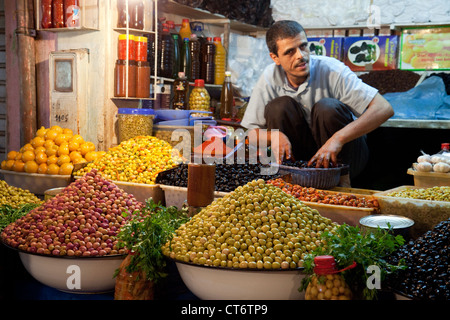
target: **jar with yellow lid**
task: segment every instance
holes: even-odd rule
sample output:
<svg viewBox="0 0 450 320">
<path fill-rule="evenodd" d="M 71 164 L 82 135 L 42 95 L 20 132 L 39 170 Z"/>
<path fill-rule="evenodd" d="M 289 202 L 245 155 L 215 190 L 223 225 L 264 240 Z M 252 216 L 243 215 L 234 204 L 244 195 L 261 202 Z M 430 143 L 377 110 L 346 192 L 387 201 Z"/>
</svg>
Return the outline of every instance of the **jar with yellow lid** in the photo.
<svg viewBox="0 0 450 320">
<path fill-rule="evenodd" d="M 355 263 L 348 267 L 342 270 L 337 270 L 335 259 L 333 256 L 325 255 L 321 256 L 314 257 L 314 272 L 306 289 L 305 300 L 352 300 L 352 292 L 341 273 L 343 271 L 352 268 L 356 265 Z"/>
<path fill-rule="evenodd" d="M 204 80 L 202 79 L 196 79 L 194 84 L 194 88 L 191 92 L 190 96 L 189 97 L 189 109 L 192 110 L 210 111 L 210 96 L 204 85 Z"/>
</svg>

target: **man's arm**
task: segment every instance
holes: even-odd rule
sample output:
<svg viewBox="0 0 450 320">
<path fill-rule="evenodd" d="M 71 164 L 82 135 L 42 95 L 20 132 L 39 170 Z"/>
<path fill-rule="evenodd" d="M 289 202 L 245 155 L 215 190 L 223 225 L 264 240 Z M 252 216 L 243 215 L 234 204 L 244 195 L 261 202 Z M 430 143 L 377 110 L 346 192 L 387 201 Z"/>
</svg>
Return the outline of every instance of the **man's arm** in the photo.
<svg viewBox="0 0 450 320">
<path fill-rule="evenodd" d="M 317 152 L 310 160 L 309 164 L 316 162 L 316 167 L 329 167 L 330 162 L 337 163 L 337 157 L 342 148 L 345 144 L 366 134 L 374 130 L 394 115 L 393 109 L 389 102 L 378 93 L 376 95 L 369 104 L 365 112 L 357 119 L 335 133 Z"/>
<path fill-rule="evenodd" d="M 291 144 L 288 138 L 285 134 L 278 130 L 271 130 L 256 128 L 248 130 L 249 143 L 257 142 L 256 148 L 260 146 L 260 145 L 271 146 L 271 149 L 274 154 L 277 163 L 281 163 L 283 159 L 290 159 L 292 156 L 292 149 Z"/>
</svg>

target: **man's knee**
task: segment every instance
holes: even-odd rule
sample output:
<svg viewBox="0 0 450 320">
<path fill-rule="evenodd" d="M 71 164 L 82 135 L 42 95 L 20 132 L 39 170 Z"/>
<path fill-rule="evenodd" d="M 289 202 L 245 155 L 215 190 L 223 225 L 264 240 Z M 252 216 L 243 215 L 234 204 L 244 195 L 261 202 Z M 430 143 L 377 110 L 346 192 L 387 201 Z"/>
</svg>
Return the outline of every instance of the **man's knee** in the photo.
<svg viewBox="0 0 450 320">
<path fill-rule="evenodd" d="M 353 121 L 351 112 L 345 104 L 336 99 L 332 98 L 323 98 L 315 103 L 312 109 L 312 119 L 322 119 L 322 121 L 326 123 L 331 122 L 344 118 L 348 121 Z"/>
<path fill-rule="evenodd" d="M 292 111 L 295 107 L 297 103 L 294 99 L 288 96 L 282 96 L 274 99 L 267 104 L 265 108 L 265 118 L 277 115 L 292 115 Z"/>
</svg>

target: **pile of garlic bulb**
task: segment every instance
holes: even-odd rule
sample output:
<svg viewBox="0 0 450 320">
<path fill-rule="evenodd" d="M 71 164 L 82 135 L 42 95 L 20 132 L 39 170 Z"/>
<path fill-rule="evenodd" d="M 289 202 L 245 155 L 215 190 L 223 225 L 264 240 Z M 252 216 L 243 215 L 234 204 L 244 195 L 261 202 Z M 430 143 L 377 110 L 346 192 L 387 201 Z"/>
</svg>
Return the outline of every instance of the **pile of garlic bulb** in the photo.
<svg viewBox="0 0 450 320">
<path fill-rule="evenodd" d="M 435 172 L 446 173 L 450 172 L 450 157 L 438 154 L 433 155 L 423 154 L 417 158 L 417 162 L 414 167 L 417 171 L 426 172 Z"/>
</svg>

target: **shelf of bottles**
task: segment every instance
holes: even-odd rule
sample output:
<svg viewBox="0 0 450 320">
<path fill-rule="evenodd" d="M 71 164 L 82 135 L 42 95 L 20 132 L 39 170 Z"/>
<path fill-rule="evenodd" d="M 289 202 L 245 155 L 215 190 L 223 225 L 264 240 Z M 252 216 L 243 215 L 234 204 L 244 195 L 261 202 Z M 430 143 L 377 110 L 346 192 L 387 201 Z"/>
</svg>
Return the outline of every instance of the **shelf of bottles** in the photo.
<svg viewBox="0 0 450 320">
<path fill-rule="evenodd" d="M 156 87 L 158 75 L 157 76 L 158 42 L 158 33 L 157 28 L 154 28 L 154 21 L 157 21 L 158 3 L 156 0 L 113 0 L 112 6 L 118 9 L 113 11 L 113 29 L 116 33 L 113 43 L 117 49 L 117 57 L 114 69 L 114 90 L 113 99 L 119 99 L 142 100 L 155 100 L 150 91 L 151 81 L 153 81 L 153 87 Z"/>
<path fill-rule="evenodd" d="M 99 30 L 99 0 L 36 0 L 35 3 L 36 30 L 54 32 L 92 31 L 96 31 Z"/>
</svg>

